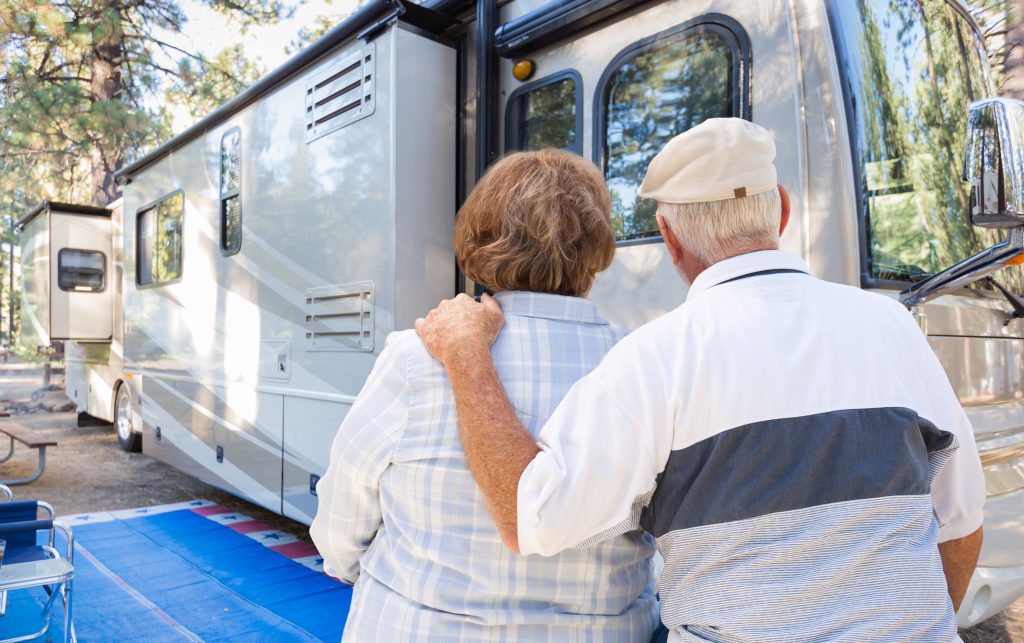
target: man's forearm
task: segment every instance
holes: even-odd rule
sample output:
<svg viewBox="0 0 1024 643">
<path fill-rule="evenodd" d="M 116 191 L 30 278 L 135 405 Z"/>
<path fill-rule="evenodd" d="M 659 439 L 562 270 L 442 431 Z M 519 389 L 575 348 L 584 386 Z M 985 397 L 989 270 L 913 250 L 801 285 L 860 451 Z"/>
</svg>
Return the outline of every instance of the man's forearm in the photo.
<svg viewBox="0 0 1024 643">
<path fill-rule="evenodd" d="M 953 604 L 954 610 L 958 610 L 967 590 L 968 585 L 975 569 L 980 552 L 983 538 L 982 529 L 980 529 L 965 537 L 941 543 L 938 546 L 949 593 Z"/>
<path fill-rule="evenodd" d="M 488 508 L 506 545 L 518 553 L 517 498 L 519 480 L 523 472 L 540 450 L 533 439 L 517 418 L 494 368 L 489 349 L 463 351 L 446 366 L 456 402 L 462 444 L 470 471 L 481 490 Z"/>
</svg>

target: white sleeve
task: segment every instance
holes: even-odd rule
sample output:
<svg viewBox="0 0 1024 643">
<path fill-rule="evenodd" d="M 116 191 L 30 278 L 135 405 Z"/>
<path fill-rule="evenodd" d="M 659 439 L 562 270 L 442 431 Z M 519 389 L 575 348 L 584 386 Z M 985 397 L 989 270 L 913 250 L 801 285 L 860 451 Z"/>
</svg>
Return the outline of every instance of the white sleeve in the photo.
<svg viewBox="0 0 1024 643">
<path fill-rule="evenodd" d="M 957 447 L 951 454 L 935 453 L 928 455 L 932 471 L 931 493 L 934 512 L 939 525 L 939 542 L 958 539 L 969 535 L 982 526 L 984 505 L 986 497 L 985 481 L 971 423 L 960 402 L 938 357 L 912 318 L 901 307 L 897 317 L 906 335 L 906 344 L 911 350 L 909 358 L 915 366 L 923 390 L 924 408 L 918 410 L 919 415 L 939 429 L 955 436 Z"/>
<path fill-rule="evenodd" d="M 985 482 L 971 424 L 958 402 L 937 427 L 953 434 L 958 442 L 958 447 L 934 477 L 931 492 L 935 514 L 939 524 L 939 543 L 962 538 L 976 531 L 983 524 L 983 508 L 986 496 Z"/>
<path fill-rule="evenodd" d="M 383 521 L 379 500 L 379 480 L 388 466 L 395 446 L 405 428 L 408 411 L 405 358 L 401 345 L 392 341 L 393 334 L 377 360 L 363 388 L 345 418 L 332 444 L 329 469 L 317 484 L 318 510 L 310 529 L 310 535 L 323 559 L 325 572 L 347 583 L 353 584 L 359 575 L 359 559 L 369 546 Z"/>
<path fill-rule="evenodd" d="M 521 553 L 549 556 L 573 547 L 592 544 L 611 536 L 637 528 L 640 511 L 649 500 L 658 475 L 669 455 L 674 416 L 657 381 L 657 367 L 647 370 L 655 377 L 647 378 L 638 364 L 640 357 L 621 344 L 592 374 L 576 383 L 538 434 L 539 453 L 522 474 L 518 488 L 518 540 Z"/>
</svg>

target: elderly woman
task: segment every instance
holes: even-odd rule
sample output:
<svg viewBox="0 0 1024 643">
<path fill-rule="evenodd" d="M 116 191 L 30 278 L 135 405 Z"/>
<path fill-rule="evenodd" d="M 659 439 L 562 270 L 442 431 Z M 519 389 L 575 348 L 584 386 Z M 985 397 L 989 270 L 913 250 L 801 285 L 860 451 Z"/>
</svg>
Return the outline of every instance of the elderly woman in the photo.
<svg viewBox="0 0 1024 643">
<path fill-rule="evenodd" d="M 317 486 L 321 506 L 310 531 L 329 572 L 355 588 L 344 636 L 345 641 L 557 641 L 647 641 L 659 622 L 652 570 L 653 542 L 649 535 L 632 531 L 586 549 L 568 551 L 552 557 L 520 556 L 505 548 L 465 462 L 459 436 L 454 399 L 443 367 L 429 356 L 414 330 L 393 333 L 333 442 L 330 467 Z M 522 422 L 535 434 L 574 383 L 593 369 L 622 335 L 599 315 L 586 296 L 597 273 L 609 266 L 614 252 L 609 193 L 595 165 L 567 152 L 549 150 L 514 154 L 497 163 L 479 183 L 457 216 L 454 251 L 465 275 L 495 291 L 506 322 L 492 350 L 496 369 Z M 601 440 L 601 427 L 597 426 L 580 440 Z"/>
</svg>

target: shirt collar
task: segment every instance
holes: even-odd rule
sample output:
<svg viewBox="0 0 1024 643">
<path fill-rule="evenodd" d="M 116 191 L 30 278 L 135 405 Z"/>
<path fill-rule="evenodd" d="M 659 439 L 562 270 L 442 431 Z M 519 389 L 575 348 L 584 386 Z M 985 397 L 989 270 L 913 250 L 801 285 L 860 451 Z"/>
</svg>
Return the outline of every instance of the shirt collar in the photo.
<svg viewBox="0 0 1024 643">
<path fill-rule="evenodd" d="M 809 269 L 805 261 L 797 255 L 790 252 L 779 250 L 766 250 L 742 254 L 719 262 L 709 267 L 697 277 L 689 288 L 686 299 L 688 301 L 715 286 L 731 279 L 735 279 L 751 273 L 767 270 L 796 270 L 809 274 Z"/>
<path fill-rule="evenodd" d="M 570 322 L 591 324 L 608 325 L 607 321 L 598 314 L 595 304 L 584 298 L 523 291 L 501 291 L 495 295 L 504 315 L 509 316 L 531 317 Z"/>
</svg>

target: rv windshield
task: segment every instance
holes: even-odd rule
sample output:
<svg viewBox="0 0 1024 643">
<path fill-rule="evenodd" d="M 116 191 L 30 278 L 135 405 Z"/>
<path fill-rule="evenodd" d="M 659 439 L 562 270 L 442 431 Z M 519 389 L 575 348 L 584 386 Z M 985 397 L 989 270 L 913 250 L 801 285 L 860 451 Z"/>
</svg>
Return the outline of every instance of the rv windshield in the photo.
<svg viewBox="0 0 1024 643">
<path fill-rule="evenodd" d="M 1000 240 L 999 232 L 972 227 L 968 214 L 969 186 L 961 180 L 969 102 L 994 93 L 981 40 L 964 17 L 945 0 L 834 0 L 831 4 L 835 36 L 843 58 L 862 198 L 861 209 L 866 229 L 868 276 L 880 280 L 912 281 L 945 268 Z M 1022 286 L 1020 269 L 1000 275 L 1018 292 Z"/>
</svg>

